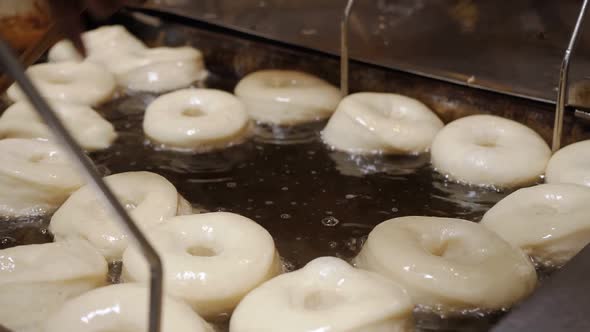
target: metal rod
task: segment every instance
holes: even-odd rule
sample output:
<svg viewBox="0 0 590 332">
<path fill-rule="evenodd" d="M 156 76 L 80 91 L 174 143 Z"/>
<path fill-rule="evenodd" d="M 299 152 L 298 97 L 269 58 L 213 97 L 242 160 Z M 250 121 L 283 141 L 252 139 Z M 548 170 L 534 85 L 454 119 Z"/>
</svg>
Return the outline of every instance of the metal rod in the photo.
<svg viewBox="0 0 590 332">
<path fill-rule="evenodd" d="M 150 284 L 149 322 L 149 332 L 159 332 L 161 327 L 163 269 L 160 257 L 109 188 L 108 188 L 100 175 L 96 170 L 91 160 L 87 157 L 44 99 L 36 89 L 26 75 L 23 68 L 12 51 L 4 41 L 0 39 L 0 68 L 9 76 L 15 80 L 43 120 L 51 129 L 58 143 L 65 148 L 90 183 L 99 191 L 106 202 L 111 208 L 112 212 L 121 225 L 127 232 L 139 247 L 148 263 L 151 275 Z"/>
<path fill-rule="evenodd" d="M 562 61 L 560 71 L 555 116 L 552 144 L 552 152 L 556 152 L 561 146 L 561 141 L 563 126 L 563 121 L 565 106 L 567 98 L 568 86 L 568 81 L 570 62 L 571 57 L 575 49 L 578 40 L 580 30 L 582 29 L 583 22 L 587 9 L 588 0 L 584 0 L 578 16 L 577 20 Z"/>
<path fill-rule="evenodd" d="M 340 86 L 342 97 L 348 96 L 349 84 L 349 55 L 348 32 L 348 23 L 354 0 L 348 0 L 341 20 L 341 43 L 340 66 Z"/>
</svg>

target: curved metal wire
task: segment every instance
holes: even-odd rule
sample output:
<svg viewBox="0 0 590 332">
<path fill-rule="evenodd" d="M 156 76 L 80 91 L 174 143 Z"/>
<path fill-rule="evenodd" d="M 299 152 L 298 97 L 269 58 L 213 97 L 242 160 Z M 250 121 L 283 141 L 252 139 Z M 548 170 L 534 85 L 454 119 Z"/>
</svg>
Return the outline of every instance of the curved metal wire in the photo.
<svg viewBox="0 0 590 332">
<path fill-rule="evenodd" d="M 349 84 L 349 57 L 348 34 L 348 25 L 350 14 L 355 0 L 348 0 L 341 20 L 341 43 L 340 66 L 340 88 L 342 97 L 348 96 Z"/>
<path fill-rule="evenodd" d="M 584 0 L 581 8 L 573 31 L 563 58 L 560 70 L 555 115 L 552 143 L 552 152 L 556 152 L 561 146 L 561 141 L 563 126 L 563 121 L 565 106 L 567 99 L 569 70 L 571 57 L 575 49 L 578 40 L 580 30 L 582 29 L 583 22 L 587 9 L 588 0 Z"/>
<path fill-rule="evenodd" d="M 149 332 L 159 332 L 161 324 L 163 268 L 160 257 L 109 188 L 106 185 L 92 163 L 75 141 L 47 103 L 33 85 L 26 75 L 23 68 L 11 50 L 4 41 L 0 39 L 0 68 L 15 80 L 25 94 L 40 116 L 51 129 L 58 142 L 67 151 L 91 184 L 99 191 L 106 202 L 111 208 L 112 212 L 121 225 L 125 229 L 141 250 L 149 265 L 151 274 L 150 285 L 149 322 Z"/>
</svg>

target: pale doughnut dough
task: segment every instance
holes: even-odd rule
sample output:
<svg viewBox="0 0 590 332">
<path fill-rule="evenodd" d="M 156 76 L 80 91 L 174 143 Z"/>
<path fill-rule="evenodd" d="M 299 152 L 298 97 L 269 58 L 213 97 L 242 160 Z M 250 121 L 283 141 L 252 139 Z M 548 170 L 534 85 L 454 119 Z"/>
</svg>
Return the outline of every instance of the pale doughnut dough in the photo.
<svg viewBox="0 0 590 332">
<path fill-rule="evenodd" d="M 86 239 L 94 246 L 110 261 L 119 260 L 128 243 L 127 235 L 120 226 L 93 187 L 87 185 L 72 194 L 66 201 L 55 213 L 51 219 L 49 229 L 55 236 L 56 241 L 81 238 Z M 169 218 L 181 214 L 192 213 L 175 188 L 173 184 L 158 174 L 147 172 L 127 172 L 108 176 L 103 179 L 130 214 L 139 227 L 145 230 L 164 221 Z"/>
<path fill-rule="evenodd" d="M 230 332 L 313 332 L 320 331 L 343 332 L 398 332 L 413 331 L 412 304 L 408 295 L 403 288 L 393 282 L 373 273 L 355 269 L 343 260 L 333 257 L 321 257 L 310 262 L 302 269 L 279 276 L 265 283 L 247 295 L 235 310 L 230 322 Z"/>
<path fill-rule="evenodd" d="M 571 184 L 544 184 L 521 189 L 507 196 L 490 209 L 484 216 L 481 223 L 499 235 L 514 246 L 520 248 L 543 265 L 552 266 L 559 266 L 565 263 L 590 242 L 590 188 Z"/>
<path fill-rule="evenodd" d="M 390 154 L 418 154 L 428 150 L 436 134 L 443 126 L 443 122 L 425 105 L 417 100 L 401 95 L 386 93 L 356 93 L 343 98 L 322 133 L 323 141 L 335 149 L 357 154 L 377 153 Z"/>
<path fill-rule="evenodd" d="M 242 103 L 232 95 L 223 91 L 211 89 L 184 89 L 160 96 L 147 107 L 144 118 L 143 127 L 145 134 L 152 140 L 165 146 L 163 147 L 197 150 L 207 150 L 231 145 L 243 139 L 248 132 L 249 122 L 247 114 Z"/>
<path fill-rule="evenodd" d="M 65 242 L 40 244 L 12 247 L 8 249 L 0 250 L 0 304 L 0 323 L 6 327 L 18 331 L 32 328 L 43 321 L 64 302 L 69 299 L 92 289 L 106 284 L 108 267 L 106 262 L 100 253 L 86 242 L 77 240 Z"/>
<path fill-rule="evenodd" d="M 0 144 L 0 154 L 2 158 L 0 165 L 0 215 L 7 216 L 18 216 L 40 214 L 51 212 L 64 202 L 69 195 L 83 185 L 83 181 L 76 168 L 72 165 L 68 156 L 56 146 L 48 142 L 28 139 L 1 139 Z"/>
<path fill-rule="evenodd" d="M 80 63 L 72 62 L 62 62 L 60 63 L 45 63 L 33 65 L 28 68 L 26 72 L 28 76 L 39 90 L 44 97 L 65 102 L 88 105 L 95 105 L 100 104 L 108 100 L 113 96 L 116 86 L 116 82 L 113 75 L 99 65 L 87 62 Z M 14 101 L 24 101 L 28 100 L 15 82 L 7 91 L 7 96 Z"/>
<path fill-rule="evenodd" d="M 585 140 L 569 145 L 557 151 L 550 159 L 546 169 L 545 180 L 548 183 L 570 183 L 582 185 L 590 187 L 590 140 Z"/>
<path fill-rule="evenodd" d="M 464 220 L 459 219 L 428 217 L 403 217 L 388 220 L 376 226 L 369 236 L 361 251 L 355 260 L 358 267 L 377 272 L 399 283 L 406 288 L 414 303 L 439 312 L 451 312 L 469 309 L 481 309 L 490 310 L 506 308 L 523 299 L 534 289 L 537 279 L 534 267 L 526 255 L 483 226 Z"/>
<path fill-rule="evenodd" d="M 149 289 L 140 285 L 132 284 L 120 284 L 108 286 L 93 290 L 67 302 L 42 325 L 42 332 L 62 332 L 66 331 L 85 332 L 143 332 L 148 331 L 148 317 Z M 163 299 L 161 332 L 213 332 L 209 325 L 185 304 L 164 295 Z"/>
<path fill-rule="evenodd" d="M 179 47 L 166 47 L 148 48 L 140 41 L 132 35 L 122 26 L 116 25 L 114 26 L 106 26 L 86 32 L 82 35 L 88 54 L 87 61 L 103 65 L 116 76 L 119 85 L 128 89 L 138 91 L 160 92 L 173 90 L 187 86 L 196 81 L 204 79 L 207 74 L 204 64 L 202 53 L 198 50 L 189 46 Z M 75 49 L 70 41 L 63 40 L 57 43 L 49 52 L 49 60 L 53 62 L 72 61 L 81 61 L 82 57 Z"/>
<path fill-rule="evenodd" d="M 340 91 L 326 81 L 307 73 L 289 70 L 262 70 L 246 75 L 238 84 L 235 89 L 235 93 L 245 104 L 248 112 L 252 118 L 259 122 L 283 125 L 291 125 L 328 118 L 335 110 L 341 98 Z"/>
<path fill-rule="evenodd" d="M 551 155 L 551 151 L 545 141 L 533 130 L 517 122 L 496 116 L 488 115 L 474 115 L 456 120 L 445 126 L 437 135 L 432 143 L 431 154 L 433 166 L 440 172 L 458 181 L 476 185 L 484 185 L 502 187 L 512 187 L 530 184 L 540 179 Z"/>
<path fill-rule="evenodd" d="M 242 298 L 250 291 L 263 282 L 280 273 L 281 266 L 271 235 L 263 228 L 250 219 L 232 213 L 217 212 L 171 218 L 166 222 L 147 231 L 147 235 L 162 258 L 165 274 L 165 289 L 167 293 L 188 303 L 203 317 L 210 318 L 226 315 L 231 312 Z M 130 247 L 124 252 L 123 263 L 123 280 L 128 281 L 149 282 L 148 266 L 135 247 Z"/>
<path fill-rule="evenodd" d="M 160 92 L 169 91 L 185 87 L 196 81 L 203 80 L 207 75 L 202 54 L 200 51 L 191 47 L 178 47 L 174 48 L 166 47 L 160 47 L 124 54 L 120 57 L 105 57 L 102 61 L 117 77 L 118 83 L 120 86 L 137 91 Z M 116 68 L 120 66 L 128 68 Z"/>
<path fill-rule="evenodd" d="M 80 146 L 87 151 L 94 151 L 108 148 L 117 137 L 113 125 L 101 117 L 98 113 L 88 106 L 58 102 L 50 102 L 53 109 Z M 18 102 L 7 108 L 0 118 L 0 138 L 32 138 L 46 140 L 52 140 L 53 135 L 50 130 L 31 105 L 25 102 Z"/>
<path fill-rule="evenodd" d="M 81 37 L 85 45 L 88 56 L 92 57 L 101 54 L 106 54 L 114 52 L 123 52 L 140 51 L 147 48 L 143 43 L 131 34 L 121 25 L 113 25 L 111 26 L 105 26 L 92 30 L 83 33 Z M 77 51 L 69 40 L 62 40 L 54 45 L 48 52 L 48 59 L 52 62 L 75 61 L 81 61 L 82 57 Z"/>
</svg>

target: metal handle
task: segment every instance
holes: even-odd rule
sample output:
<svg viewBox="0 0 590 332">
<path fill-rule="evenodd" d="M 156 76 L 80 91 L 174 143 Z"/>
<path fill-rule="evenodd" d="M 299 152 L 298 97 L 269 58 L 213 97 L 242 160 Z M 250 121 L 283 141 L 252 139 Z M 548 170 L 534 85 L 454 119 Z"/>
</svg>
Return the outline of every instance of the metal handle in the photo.
<svg viewBox="0 0 590 332">
<path fill-rule="evenodd" d="M 41 117 L 51 129 L 58 142 L 67 151 L 91 184 L 98 190 L 120 224 L 131 236 L 142 252 L 150 267 L 151 278 L 150 283 L 149 326 L 149 332 L 159 332 L 161 324 L 162 296 L 163 269 L 160 257 L 117 199 L 113 193 L 106 185 L 102 178 L 95 168 L 91 160 L 87 157 L 44 99 L 36 89 L 26 75 L 23 68 L 14 54 L 4 41 L 0 39 L 0 68 L 9 76 L 15 80 Z"/>
<path fill-rule="evenodd" d="M 348 25 L 349 19 L 353 4 L 354 4 L 354 0 L 348 0 L 341 21 L 340 31 L 341 33 L 340 76 L 340 88 L 342 96 L 343 97 L 347 96 L 349 91 L 348 82 L 349 84 L 349 57 L 348 34 Z"/>
<path fill-rule="evenodd" d="M 561 139 L 563 127 L 563 123 L 564 111 L 567 97 L 568 87 L 568 80 L 570 63 L 570 59 L 575 49 L 578 40 L 580 30 L 582 29 L 583 22 L 587 9 L 588 0 L 584 0 L 581 8 L 573 31 L 563 58 L 560 70 L 556 105 L 554 126 L 552 144 L 552 152 L 555 153 L 561 146 Z"/>
</svg>

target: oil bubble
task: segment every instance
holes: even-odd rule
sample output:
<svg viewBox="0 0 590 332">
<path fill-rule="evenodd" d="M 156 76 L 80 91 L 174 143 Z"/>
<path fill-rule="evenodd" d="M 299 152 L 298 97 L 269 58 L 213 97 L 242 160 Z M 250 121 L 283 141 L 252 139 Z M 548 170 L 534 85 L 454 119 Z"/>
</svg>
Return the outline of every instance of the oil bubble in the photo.
<svg viewBox="0 0 590 332">
<path fill-rule="evenodd" d="M 336 227 L 334 226 L 338 225 L 339 221 L 338 219 L 332 216 L 328 216 L 330 217 L 323 218 L 321 221 L 321 222 L 324 226 L 331 227 Z"/>
</svg>

